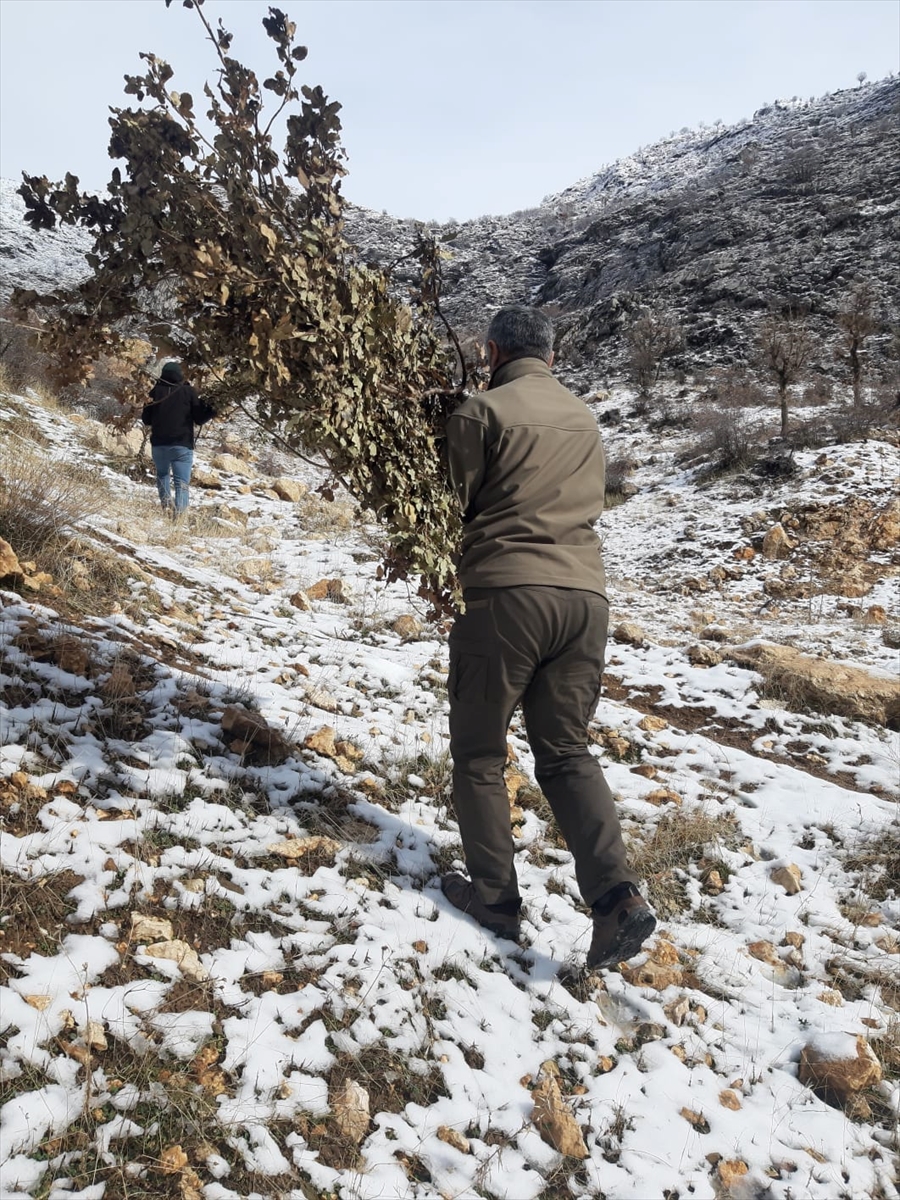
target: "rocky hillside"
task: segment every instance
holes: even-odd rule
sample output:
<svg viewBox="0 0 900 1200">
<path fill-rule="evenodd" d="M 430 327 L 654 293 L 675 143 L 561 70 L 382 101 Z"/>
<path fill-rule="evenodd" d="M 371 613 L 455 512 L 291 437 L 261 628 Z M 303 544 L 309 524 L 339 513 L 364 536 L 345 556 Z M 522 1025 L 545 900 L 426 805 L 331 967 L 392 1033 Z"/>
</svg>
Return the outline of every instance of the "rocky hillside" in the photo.
<svg viewBox="0 0 900 1200">
<path fill-rule="evenodd" d="M 522 945 L 498 941 L 445 902 L 438 876 L 461 865 L 447 757 L 446 631 L 424 621 L 403 584 L 378 581 L 379 531 L 349 504 L 316 496 L 317 472 L 214 423 L 201 436 L 188 519 L 166 522 L 133 442 L 82 416 L 0 388 L 0 539 L 0 651 L 0 1195 L 51 1200 L 386 1200 L 635 1200 L 689 1195 L 707 1200 L 896 1200 L 900 1057 L 897 612 L 900 450 L 877 440 L 799 452 L 789 480 L 737 475 L 706 482 L 682 461 L 693 434 L 605 424 L 611 460 L 633 453 L 636 493 L 602 520 L 615 630 L 591 739 L 618 804 L 630 852 L 662 924 L 635 961 L 594 975 L 581 970 L 590 927 L 564 846 L 538 789 L 521 719 L 513 722 L 506 780 L 526 912 Z M 601 410 L 629 407 L 634 396 L 615 390 Z"/>
<path fill-rule="evenodd" d="M 639 305 L 666 307 L 686 329 L 686 366 L 729 363 L 747 357 L 758 320 L 772 302 L 809 306 L 813 328 L 821 338 L 815 366 L 831 372 L 835 316 L 853 280 L 871 283 L 884 318 L 891 316 L 891 298 L 900 291 L 900 80 L 887 80 L 816 100 L 769 104 L 738 125 L 680 132 L 600 171 L 533 209 L 501 217 L 485 217 L 440 230 L 453 256 L 447 267 L 447 310 L 464 330 L 479 330 L 486 314 L 503 302 L 530 302 L 551 307 L 561 326 L 560 365 L 587 377 L 621 370 L 624 358 L 622 330 Z M 364 212 L 353 223 L 357 238 L 374 257 L 386 262 L 403 252 L 405 227 L 387 218 Z M 890 339 L 885 333 L 877 347 L 884 355 Z"/>
<path fill-rule="evenodd" d="M 605 168 L 530 210 L 435 228 L 447 248 L 445 309 L 462 333 L 480 332 L 486 315 L 502 303 L 529 302 L 547 306 L 559 319 L 559 366 L 576 382 L 620 374 L 627 358 L 622 332 L 641 305 L 664 307 L 684 327 L 686 342 L 681 362 L 687 369 L 742 361 L 751 355 L 757 324 L 771 303 L 807 307 L 818 343 L 810 370 L 834 373 L 835 316 L 854 280 L 871 284 L 885 326 L 869 345 L 875 362 L 883 372 L 889 356 L 897 357 L 891 334 L 892 302 L 900 287 L 900 80 L 889 79 L 816 99 L 775 102 L 738 124 L 681 131 Z M 0 189 L 0 298 L 17 285 L 40 287 L 74 279 L 83 269 L 84 233 L 68 229 L 36 236 L 20 219 L 23 208 L 9 180 Z M 410 248 L 414 223 L 353 207 L 347 223 L 364 259 L 384 265 L 402 257 Z"/>
</svg>

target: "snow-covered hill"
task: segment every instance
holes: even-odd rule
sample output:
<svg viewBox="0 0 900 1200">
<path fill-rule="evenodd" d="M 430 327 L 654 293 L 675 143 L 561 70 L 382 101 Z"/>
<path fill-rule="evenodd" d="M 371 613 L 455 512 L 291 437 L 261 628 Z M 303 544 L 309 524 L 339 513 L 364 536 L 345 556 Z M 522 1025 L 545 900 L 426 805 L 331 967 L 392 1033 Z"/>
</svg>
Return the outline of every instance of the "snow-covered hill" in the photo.
<svg viewBox="0 0 900 1200">
<path fill-rule="evenodd" d="M 271 450 L 212 428 L 203 438 L 190 522 L 174 528 L 160 517 L 146 469 L 134 470 L 96 424 L 19 396 L 0 396 L 4 480 L 75 479 L 102 490 L 47 578 L 42 552 L 0 591 L 0 1194 L 5 1197 L 442 1198 L 655 1197 L 896 1200 L 900 1098 L 897 661 L 898 448 L 881 440 L 800 452 L 792 479 L 771 484 L 740 475 L 705 484 L 682 461 L 687 441 L 607 424 L 609 457 L 634 454 L 639 492 L 602 519 L 616 634 L 592 732 L 662 928 L 644 954 L 623 969 L 583 976 L 589 921 L 576 891 L 570 860 L 536 788 L 521 724 L 512 728 L 509 790 L 527 918 L 523 946 L 497 941 L 444 902 L 437 880 L 460 859 L 448 788 L 445 632 L 425 624 L 404 587 L 377 582 L 378 533 L 344 501 L 324 502 Z M 746 658 L 762 640 L 850 669 L 835 693 L 805 691 L 802 673 L 762 674 Z M 801 1082 L 801 1055 L 850 1061 L 860 1087 L 838 1097 Z M 883 697 L 881 718 L 859 719 L 867 685 Z M 631 400 L 614 392 L 598 416 Z"/>
<path fill-rule="evenodd" d="M 539 303 L 555 313 L 559 327 L 558 365 L 582 385 L 622 372 L 627 356 L 622 332 L 641 305 L 664 307 L 681 323 L 687 336 L 682 365 L 689 370 L 743 361 L 752 355 L 759 320 L 770 305 L 791 304 L 806 311 L 818 342 L 811 367 L 826 375 L 835 373 L 836 315 L 854 281 L 870 285 L 884 329 L 868 345 L 876 373 L 897 374 L 891 332 L 895 296 L 900 293 L 900 138 L 900 80 L 891 78 L 817 99 L 774 102 L 735 125 L 681 131 L 605 168 L 529 210 L 435 228 L 447 251 L 445 309 L 462 333 L 481 333 L 488 315 L 503 303 Z M 23 207 L 10 180 L 0 184 L 0 299 L 16 285 L 38 286 L 74 279 L 82 269 L 87 240 L 81 230 L 34 235 L 20 219 Z M 347 227 L 365 259 L 384 264 L 401 259 L 411 247 L 414 223 L 351 206 Z"/>
</svg>

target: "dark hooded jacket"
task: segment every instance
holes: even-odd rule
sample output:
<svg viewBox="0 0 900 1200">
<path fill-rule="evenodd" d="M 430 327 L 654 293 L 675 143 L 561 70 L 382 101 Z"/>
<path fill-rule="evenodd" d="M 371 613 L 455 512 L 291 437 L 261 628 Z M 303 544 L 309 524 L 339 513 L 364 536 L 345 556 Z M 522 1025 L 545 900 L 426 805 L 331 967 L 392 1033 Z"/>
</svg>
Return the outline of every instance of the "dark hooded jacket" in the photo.
<svg viewBox="0 0 900 1200">
<path fill-rule="evenodd" d="M 216 415 L 214 410 L 200 400 L 195 390 L 184 379 L 180 366 L 176 363 L 167 363 L 164 367 L 160 379 L 150 392 L 150 401 L 142 410 L 142 422 L 151 428 L 151 446 L 180 446 L 194 448 L 194 426 L 201 426 Z"/>
</svg>

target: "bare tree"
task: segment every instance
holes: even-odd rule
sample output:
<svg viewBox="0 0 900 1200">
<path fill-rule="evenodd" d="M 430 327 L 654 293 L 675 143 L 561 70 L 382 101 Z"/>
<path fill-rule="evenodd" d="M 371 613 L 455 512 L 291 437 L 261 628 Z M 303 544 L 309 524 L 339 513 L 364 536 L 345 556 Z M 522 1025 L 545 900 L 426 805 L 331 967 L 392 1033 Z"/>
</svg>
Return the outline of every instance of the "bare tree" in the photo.
<svg viewBox="0 0 900 1200">
<path fill-rule="evenodd" d="M 878 329 L 873 292 L 868 285 L 857 283 L 851 289 L 838 313 L 838 322 L 843 332 L 846 357 L 849 361 L 852 381 L 854 407 L 862 404 L 862 352 L 866 339 Z"/>
<path fill-rule="evenodd" d="M 803 319 L 795 311 L 789 310 L 782 314 L 773 313 L 764 322 L 760 332 L 760 346 L 762 365 L 775 376 L 777 382 L 781 414 L 781 436 L 786 437 L 788 426 L 788 388 L 796 382 L 802 369 L 808 360 L 812 347 L 811 335 Z"/>
<path fill-rule="evenodd" d="M 681 349 L 684 342 L 683 330 L 674 318 L 668 314 L 652 308 L 645 308 L 631 325 L 626 335 L 629 347 L 632 376 L 644 397 L 649 396 L 651 387 L 658 381 L 664 360 Z"/>
</svg>

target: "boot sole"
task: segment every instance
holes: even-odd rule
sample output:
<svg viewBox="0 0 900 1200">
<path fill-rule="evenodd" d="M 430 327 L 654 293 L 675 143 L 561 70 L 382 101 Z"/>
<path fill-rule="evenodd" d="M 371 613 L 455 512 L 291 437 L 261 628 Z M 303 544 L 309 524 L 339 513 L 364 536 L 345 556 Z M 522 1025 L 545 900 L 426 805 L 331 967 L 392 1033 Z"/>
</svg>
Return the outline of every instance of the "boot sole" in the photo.
<svg viewBox="0 0 900 1200">
<path fill-rule="evenodd" d="M 639 953 L 645 940 L 652 934 L 657 924 L 656 918 L 650 908 L 638 908 L 624 921 L 617 931 L 615 939 L 612 944 L 602 956 L 595 960 L 588 959 L 587 967 L 591 969 L 603 968 L 615 965 L 620 962 L 627 961 Z"/>
</svg>

